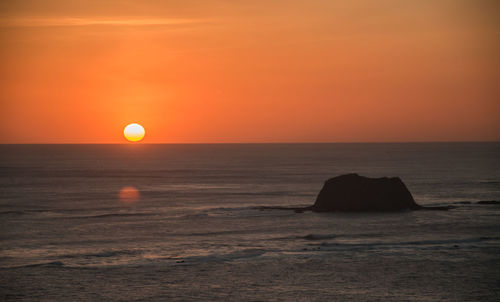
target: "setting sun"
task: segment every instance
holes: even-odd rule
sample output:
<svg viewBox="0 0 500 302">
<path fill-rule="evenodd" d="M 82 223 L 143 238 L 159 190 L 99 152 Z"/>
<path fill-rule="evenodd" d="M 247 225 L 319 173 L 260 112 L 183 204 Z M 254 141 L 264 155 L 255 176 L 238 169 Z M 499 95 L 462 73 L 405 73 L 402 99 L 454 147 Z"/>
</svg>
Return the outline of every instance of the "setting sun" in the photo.
<svg viewBox="0 0 500 302">
<path fill-rule="evenodd" d="M 144 138 L 145 134 L 145 132 L 144 128 L 140 125 L 136 123 L 134 123 L 127 125 L 124 129 L 124 134 L 125 138 L 129 141 L 136 142 L 140 141 Z"/>
<path fill-rule="evenodd" d="M 92 301 L 102 297 L 107 300 L 252 301 L 284 300 L 338 301 L 407 300 L 500 301 L 500 0 L 19 0 L 0 0 L 0 294 L 6 300 Z"/>
</svg>

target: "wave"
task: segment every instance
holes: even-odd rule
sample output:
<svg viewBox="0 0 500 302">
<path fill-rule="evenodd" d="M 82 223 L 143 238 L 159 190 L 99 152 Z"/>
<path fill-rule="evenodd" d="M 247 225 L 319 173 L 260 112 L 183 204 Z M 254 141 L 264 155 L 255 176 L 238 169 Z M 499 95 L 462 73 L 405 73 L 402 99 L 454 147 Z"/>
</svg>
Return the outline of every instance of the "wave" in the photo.
<svg viewBox="0 0 500 302">
<path fill-rule="evenodd" d="M 149 216 L 153 216 L 157 214 L 153 213 L 107 213 L 105 214 L 89 215 L 69 216 L 61 215 L 63 216 L 58 215 L 49 217 L 52 219 L 94 219 L 118 217 L 134 217 Z M 30 213 L 32 211 L 17 211 L 16 215 L 25 215 Z M 47 213 L 62 214 L 60 211 L 44 211 L 42 212 Z"/>
<path fill-rule="evenodd" d="M 169 258 L 164 258 L 170 260 L 175 260 L 175 264 L 187 265 L 202 262 L 232 261 L 241 259 L 252 258 L 268 255 L 270 256 L 274 253 L 282 254 L 311 252 L 335 250 L 337 249 L 344 250 L 356 250 L 360 249 L 365 250 L 372 248 L 388 248 L 410 246 L 415 245 L 417 246 L 450 245 L 454 248 L 458 248 L 459 244 L 480 242 L 485 241 L 489 241 L 500 240 L 500 237 L 479 237 L 477 238 L 447 240 L 430 240 L 403 242 L 373 243 L 356 244 L 342 243 L 328 243 L 324 242 L 319 244 L 310 244 L 311 248 L 303 248 L 291 250 L 261 249 L 257 248 L 243 250 L 225 254 L 213 254 L 201 256 L 193 256 Z M 321 240 L 320 237 L 324 239 L 332 239 L 337 236 L 331 234 L 319 235 L 310 234 L 305 236 L 295 237 L 307 240 Z"/>
<path fill-rule="evenodd" d="M 206 213 L 197 213 L 193 214 L 188 214 L 180 216 L 179 217 L 179 218 L 190 219 L 196 219 L 209 217 L 210 216 Z"/>
<path fill-rule="evenodd" d="M 334 239 L 338 237 L 338 235 L 334 234 L 306 234 L 308 235 L 298 236 L 289 236 L 276 238 L 270 239 L 273 240 L 294 240 L 298 239 L 305 240 L 313 241 L 320 240 Z"/>
<path fill-rule="evenodd" d="M 203 232 L 182 233 L 174 233 L 168 235 L 170 236 L 210 236 L 225 235 L 252 234 L 259 230 L 250 230 L 246 229 L 248 230 L 227 230 L 223 231 Z"/>
<path fill-rule="evenodd" d="M 484 184 L 500 184 L 500 181 L 480 181 L 477 183 Z"/>
<path fill-rule="evenodd" d="M 132 217 L 151 216 L 156 215 L 153 213 L 109 213 L 105 214 L 92 215 L 72 216 L 59 216 L 51 217 L 51 219 L 94 219 L 118 217 Z M 5 215 L 9 214 L 14 215 L 26 215 L 34 212 L 41 213 L 51 213 L 62 214 L 57 211 L 8 211 L 6 212 L 0 212 L 0 215 L 4 214 Z"/>
<path fill-rule="evenodd" d="M 185 265 L 195 262 L 212 262 L 225 261 L 223 262 L 238 260 L 242 259 L 253 258 L 261 256 L 273 250 L 259 249 L 251 248 L 253 249 L 247 249 L 224 254 L 213 254 L 202 256 L 191 256 L 185 257 L 173 258 L 171 259 L 176 260 L 176 263 L 181 263 Z"/>
<path fill-rule="evenodd" d="M 110 250 L 108 251 L 104 251 L 96 253 L 89 253 L 69 254 L 61 255 L 58 257 L 63 258 L 69 259 L 78 258 L 104 258 L 115 257 L 125 255 L 137 255 L 143 253 L 139 251 L 129 250 Z"/>
<path fill-rule="evenodd" d="M 1 213 L 0 211 L 0 215 L 23 215 L 28 213 L 24 211 L 2 211 Z"/>
<path fill-rule="evenodd" d="M 262 215 L 261 212 L 267 209 L 279 209 L 292 210 L 296 208 L 290 208 L 286 206 L 271 206 L 273 207 L 254 205 L 246 205 L 248 206 L 232 207 L 205 207 L 193 208 L 197 212 L 178 216 L 178 218 L 187 218 L 213 216 L 224 214 L 247 214 L 254 216 L 255 215 Z"/>
<path fill-rule="evenodd" d="M 332 239 L 337 237 L 336 235 L 330 234 L 309 234 L 301 237 L 297 237 L 300 239 L 311 240 L 319 240 Z"/>
<path fill-rule="evenodd" d="M 109 213 L 107 214 L 103 214 L 95 215 L 85 216 L 67 217 L 70 218 L 85 218 L 89 219 L 100 218 L 121 217 L 135 217 L 148 216 L 152 216 L 156 214 L 152 213 Z"/>
<path fill-rule="evenodd" d="M 63 215 L 68 214 L 82 212 L 87 212 L 92 209 L 77 208 L 73 209 L 30 209 L 16 210 L 0 211 L 0 215 L 10 215 L 17 216 L 35 214 L 55 214 L 58 216 L 50 217 L 55 219 L 62 218 L 67 219 L 78 218 L 94 218 L 122 216 L 122 217 L 131 216 L 147 216 L 154 215 L 154 213 L 110 213 L 93 215 L 65 216 Z M 112 207 L 105 208 L 101 208 L 95 209 L 101 211 L 109 210 L 111 211 L 117 209 Z"/>
<path fill-rule="evenodd" d="M 60 267 L 64 266 L 64 263 L 61 261 L 54 261 L 50 262 L 42 263 L 30 264 L 16 267 L 18 268 L 22 268 L 37 267 Z"/>
<path fill-rule="evenodd" d="M 326 247 L 334 247 L 352 249 L 363 248 L 361 249 L 372 248 L 384 247 L 411 246 L 428 246 L 449 245 L 453 245 L 457 248 L 459 244 L 476 243 L 487 241 L 493 241 L 500 240 L 500 237 L 478 237 L 474 238 L 461 239 L 439 240 L 426 240 L 418 241 L 396 242 L 387 242 L 365 243 L 337 243 L 323 242 L 319 244 L 319 246 Z"/>
<path fill-rule="evenodd" d="M 500 203 L 500 201 L 490 200 L 482 200 L 484 201 L 480 201 L 476 202 L 477 204 L 484 205 L 499 205 Z"/>
<path fill-rule="evenodd" d="M 94 253 L 85 253 L 69 254 L 59 255 L 56 257 L 63 260 L 65 259 L 69 261 L 73 259 L 87 259 L 98 258 L 96 259 L 103 258 L 108 258 L 124 256 L 133 256 L 138 255 L 142 253 L 141 251 L 127 250 L 110 250 Z M 12 268 L 24 268 L 47 267 L 74 267 L 72 266 L 67 266 L 66 263 L 60 260 L 45 262 L 39 263 L 35 263 L 17 266 L 6 266 Z M 6 268 L 5 266 L 1 268 Z"/>
<path fill-rule="evenodd" d="M 479 237 L 480 240 L 483 241 L 500 240 L 500 237 L 493 237 L 486 236 L 482 237 Z"/>
<path fill-rule="evenodd" d="M 366 238 L 370 238 L 379 237 L 383 235 L 384 234 L 374 233 L 352 234 L 318 234 L 310 233 L 312 234 L 302 235 L 286 236 L 284 237 L 272 238 L 269 240 L 297 240 L 295 239 L 313 241 L 333 239 L 344 238 L 357 238 L 361 237 Z"/>
<path fill-rule="evenodd" d="M 292 191 L 261 191 L 257 192 L 232 192 L 224 193 L 228 195 L 247 196 L 289 196 L 306 197 L 310 197 L 315 195 L 301 193 L 297 193 Z"/>
<path fill-rule="evenodd" d="M 30 209 L 28 210 L 14 210 L 4 211 L 0 212 L 0 215 L 25 215 L 33 213 L 44 213 L 53 212 L 55 213 L 57 211 L 53 211 L 46 209 Z"/>
<path fill-rule="evenodd" d="M 204 208 L 205 211 L 210 212 L 214 212 L 225 211 L 229 212 L 238 211 L 255 210 L 259 208 L 258 206 L 242 206 L 238 207 L 220 207 Z"/>
</svg>

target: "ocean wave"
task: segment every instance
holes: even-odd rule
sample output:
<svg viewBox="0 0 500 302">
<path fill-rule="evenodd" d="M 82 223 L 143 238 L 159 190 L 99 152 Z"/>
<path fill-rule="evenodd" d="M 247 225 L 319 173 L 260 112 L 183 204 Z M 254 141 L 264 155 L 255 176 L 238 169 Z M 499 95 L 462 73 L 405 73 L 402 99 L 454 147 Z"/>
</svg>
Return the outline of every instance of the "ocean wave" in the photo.
<svg viewBox="0 0 500 302">
<path fill-rule="evenodd" d="M 111 213 L 91 215 L 76 215 L 78 216 L 70 215 L 64 215 L 67 214 L 63 211 L 47 211 L 49 210 L 37 211 L 28 210 L 26 211 L 12 211 L 0 212 L 0 215 L 26 215 L 36 213 L 49 214 L 50 219 L 98 219 L 102 218 L 125 217 L 134 217 L 149 216 L 153 216 L 157 214 L 153 213 Z"/>
<path fill-rule="evenodd" d="M 176 218 L 180 219 L 184 219 L 203 218 L 217 216 L 226 215 L 230 215 L 239 214 L 246 211 L 251 212 L 256 210 L 251 207 L 211 207 L 213 208 L 205 207 L 198 207 L 200 208 L 195 208 L 193 212 L 176 216 Z"/>
<path fill-rule="evenodd" d="M 227 230 L 223 231 L 203 232 L 182 233 L 174 233 L 168 235 L 170 236 L 211 236 L 224 235 L 247 234 L 255 232 L 257 230 L 250 230 L 246 229 L 248 230 Z"/>
<path fill-rule="evenodd" d="M 156 214 L 154 213 L 108 213 L 106 214 L 91 215 L 85 216 L 68 216 L 60 217 L 58 218 L 73 219 L 98 219 L 102 218 L 123 217 L 135 217 L 148 216 L 152 216 Z"/>
<path fill-rule="evenodd" d="M 480 237 L 478 238 L 482 241 L 499 240 L 500 240 L 500 237 L 493 237 L 486 236 L 482 237 Z"/>
<path fill-rule="evenodd" d="M 44 213 L 53 212 L 55 213 L 57 211 L 54 211 L 46 209 L 30 209 L 28 210 L 14 210 L 4 211 L 0 212 L 0 215 L 25 215 L 35 213 Z"/>
<path fill-rule="evenodd" d="M 304 197 L 308 197 L 315 196 L 310 194 L 298 193 L 290 191 L 262 191 L 258 192 L 230 192 L 226 193 L 227 195 L 248 196 L 291 196 Z"/>
<path fill-rule="evenodd" d="M 202 207 L 195 209 L 197 213 L 180 216 L 180 218 L 190 218 L 197 215 L 201 215 L 206 214 L 209 216 L 227 215 L 225 214 L 236 215 L 244 214 L 253 215 L 262 215 L 262 210 L 267 209 L 281 209 L 292 210 L 295 208 L 289 208 L 285 206 L 281 207 L 282 206 L 276 206 L 270 207 L 254 205 L 246 205 L 248 206 L 232 207 Z"/>
<path fill-rule="evenodd" d="M 333 239 L 338 237 L 338 235 L 334 234 L 309 234 L 305 235 L 301 235 L 297 236 L 297 235 L 292 236 L 288 236 L 275 238 L 271 238 L 270 240 L 294 240 L 298 239 L 314 241 L 317 240 L 322 240 Z"/>
<path fill-rule="evenodd" d="M 317 246 L 337 248 L 346 249 L 361 249 L 385 247 L 391 248 L 392 247 L 417 246 L 429 246 L 450 245 L 457 246 L 460 244 L 466 244 L 477 243 L 487 241 L 495 241 L 500 240 L 500 237 L 477 237 L 475 238 L 460 239 L 440 240 L 425 240 L 417 241 L 395 242 L 384 242 L 362 243 L 353 243 L 331 242 L 323 242 L 319 244 L 310 244 Z"/>
<path fill-rule="evenodd" d="M 476 202 L 477 204 L 484 205 L 499 205 L 500 203 L 500 201 L 490 200 L 482 200 L 484 201 L 480 201 Z"/>
<path fill-rule="evenodd" d="M 204 208 L 205 211 L 210 212 L 228 212 L 241 211 L 254 210 L 258 208 L 255 206 L 242 206 L 240 207 L 220 207 Z"/>
<path fill-rule="evenodd" d="M 25 211 L 2 211 L 4 212 L 0 212 L 0 215 L 23 215 L 28 213 Z"/>
<path fill-rule="evenodd" d="M 60 267 L 64 266 L 64 263 L 61 261 L 51 261 L 53 262 L 38 263 L 19 266 L 16 268 L 20 268 L 39 267 Z"/>
<path fill-rule="evenodd" d="M 309 234 L 304 236 L 298 237 L 298 239 L 313 240 L 319 240 L 332 239 L 337 237 L 336 235 L 332 234 Z"/>
<path fill-rule="evenodd" d="M 196 213 L 194 214 L 189 214 L 180 216 L 179 218 L 191 219 L 196 218 L 205 218 L 210 216 L 206 213 Z"/>
<path fill-rule="evenodd" d="M 343 238 L 374 238 L 383 236 L 383 234 L 377 233 L 372 233 L 350 234 L 319 234 L 309 233 L 311 234 L 301 235 L 295 235 L 280 237 L 271 238 L 268 240 L 305 240 L 312 241 L 323 240 Z"/>
<path fill-rule="evenodd" d="M 477 183 L 484 184 L 500 184 L 500 181 L 480 181 Z"/>
<path fill-rule="evenodd" d="M 104 251 L 96 253 L 86 253 L 70 254 L 60 255 L 59 257 L 64 259 L 64 258 L 68 259 L 81 258 L 89 259 L 87 258 L 104 258 L 115 257 L 125 255 L 137 255 L 142 253 L 140 251 L 130 250 L 107 250 L 109 251 Z"/>
<path fill-rule="evenodd" d="M 181 257 L 175 258 L 176 263 L 181 263 L 185 265 L 190 263 L 209 262 L 217 262 L 222 261 L 226 262 L 231 261 L 243 259 L 259 257 L 271 251 L 272 250 L 261 249 L 257 249 L 253 248 L 251 249 L 247 249 L 233 252 L 224 254 L 212 254 L 201 256 L 195 256 Z"/>
</svg>

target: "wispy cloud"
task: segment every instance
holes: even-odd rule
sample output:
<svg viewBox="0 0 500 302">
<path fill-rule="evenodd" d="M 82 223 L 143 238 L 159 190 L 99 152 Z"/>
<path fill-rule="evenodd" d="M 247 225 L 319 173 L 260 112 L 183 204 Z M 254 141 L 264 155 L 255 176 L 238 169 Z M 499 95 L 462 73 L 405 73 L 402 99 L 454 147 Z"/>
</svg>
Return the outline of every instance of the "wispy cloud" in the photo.
<svg viewBox="0 0 500 302">
<path fill-rule="evenodd" d="M 97 25 L 106 26 L 138 26 L 183 25 L 194 24 L 206 22 L 206 20 L 196 19 L 168 18 L 114 18 L 110 19 L 100 18 L 48 18 L 27 17 L 23 18 L 10 18 L 0 19 L 0 27 L 61 27 L 84 26 L 93 26 Z"/>
</svg>

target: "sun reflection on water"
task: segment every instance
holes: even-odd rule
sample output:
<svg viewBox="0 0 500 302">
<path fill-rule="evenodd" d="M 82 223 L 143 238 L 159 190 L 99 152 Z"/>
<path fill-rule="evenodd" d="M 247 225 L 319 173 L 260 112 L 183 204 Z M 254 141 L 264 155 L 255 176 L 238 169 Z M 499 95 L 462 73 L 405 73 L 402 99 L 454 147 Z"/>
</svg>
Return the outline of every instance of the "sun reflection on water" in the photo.
<svg viewBox="0 0 500 302">
<path fill-rule="evenodd" d="M 132 186 L 125 186 L 119 191 L 118 196 L 121 202 L 128 204 L 134 203 L 138 201 L 140 197 L 140 193 L 138 189 Z"/>
</svg>

